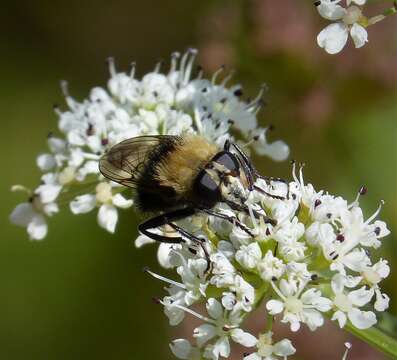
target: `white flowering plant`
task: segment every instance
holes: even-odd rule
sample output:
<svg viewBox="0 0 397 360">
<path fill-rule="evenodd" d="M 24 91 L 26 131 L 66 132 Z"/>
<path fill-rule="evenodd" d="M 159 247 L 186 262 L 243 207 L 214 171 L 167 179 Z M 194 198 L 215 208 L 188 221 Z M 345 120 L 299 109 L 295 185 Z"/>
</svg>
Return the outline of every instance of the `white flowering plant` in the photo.
<svg viewBox="0 0 397 360">
<path fill-rule="evenodd" d="M 365 16 L 363 13 L 364 8 L 368 0 L 319 0 L 314 3 L 320 15 L 324 18 L 333 22 L 321 31 L 317 37 L 317 42 L 320 47 L 325 49 L 326 53 L 333 54 L 339 53 L 345 46 L 348 40 L 349 33 L 353 41 L 355 48 L 362 48 L 368 41 L 368 37 L 367 28 L 383 20 L 388 16 L 397 13 L 397 1 L 389 1 L 393 5 L 380 14 L 370 17 Z"/>
<path fill-rule="evenodd" d="M 215 208 L 225 219 L 201 213 L 176 222 L 178 226 L 203 241 L 199 247 L 187 238 L 180 244 L 159 244 L 158 259 L 162 267 L 175 270 L 173 280 L 145 268 L 146 273 L 168 284 L 165 296 L 157 299 L 172 326 L 180 324 L 187 315 L 200 319 L 202 324 L 193 330 L 192 339 L 176 339 L 170 343 L 171 352 L 179 359 L 211 359 L 228 358 L 231 353 L 231 343 L 237 343 L 247 348 L 244 358 L 248 360 L 285 359 L 297 351 L 289 339 L 278 339 L 273 336 L 275 320 L 287 324 L 293 333 L 306 326 L 313 332 L 323 325 L 326 317 L 391 355 L 397 356 L 396 341 L 374 328 L 378 313 L 388 309 L 390 299 L 381 289 L 380 282 L 389 275 L 390 268 L 386 259 L 375 259 L 370 250 L 380 248 L 382 239 L 390 233 L 385 223 L 377 219 L 382 205 L 369 218 L 365 218 L 359 204 L 360 197 L 367 191 L 362 187 L 355 200 L 350 203 L 341 197 L 317 190 L 310 184 L 304 183 L 302 166 L 297 170 L 294 162 L 291 181 L 257 179 L 254 188 L 248 189 L 238 181 L 227 184 L 230 192 L 236 191 L 244 197 L 247 211 L 238 211 L 221 202 Z M 40 185 L 33 191 L 22 185 L 14 185 L 13 190 L 27 193 L 27 201 L 16 206 L 10 217 L 13 223 L 25 227 L 31 240 L 42 240 L 48 233 L 47 219 L 59 212 L 59 203 L 68 202 L 72 214 L 83 214 L 97 209 L 98 225 L 111 233 L 115 232 L 118 219 L 118 210 L 133 207 L 134 200 L 126 188 L 105 179 L 98 170 L 99 159 L 111 146 L 131 137 L 150 134 L 198 134 L 222 147 L 226 140 L 244 142 L 260 155 L 266 155 L 277 161 L 285 160 L 289 154 L 288 146 L 281 140 L 268 142 L 266 129 L 258 125 L 257 115 L 262 105 L 263 88 L 253 100 L 243 100 L 241 85 L 227 86 L 231 76 L 219 80 L 223 67 L 209 79 L 204 79 L 202 69 L 194 69 L 196 50 L 190 49 L 181 56 L 177 53 L 172 54 L 170 71 L 162 74 L 159 63 L 153 72 L 147 74 L 140 80 L 135 77 L 135 64 L 129 73 L 117 72 L 113 60 L 109 60 L 110 77 L 107 90 L 97 87 L 92 90 L 88 99 L 79 102 L 70 96 L 65 82 L 61 83 L 69 110 L 54 109 L 58 116 L 59 135 L 48 136 L 49 151 L 38 156 L 37 165 L 43 172 Z M 244 319 L 264 303 L 267 317 L 262 333 L 253 335 L 243 329 Z M 154 240 L 140 234 L 134 242 L 138 248 Z M 206 314 L 199 313 L 193 306 L 200 303 L 205 304 Z"/>
</svg>

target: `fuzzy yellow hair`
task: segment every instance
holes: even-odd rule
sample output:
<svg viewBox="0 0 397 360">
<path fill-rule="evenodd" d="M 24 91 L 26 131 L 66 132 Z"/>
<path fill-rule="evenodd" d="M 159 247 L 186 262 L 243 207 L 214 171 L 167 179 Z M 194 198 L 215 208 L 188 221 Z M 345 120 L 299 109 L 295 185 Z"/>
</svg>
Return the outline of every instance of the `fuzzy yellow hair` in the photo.
<svg viewBox="0 0 397 360">
<path fill-rule="evenodd" d="M 217 145 L 210 143 L 204 138 L 200 136 L 187 136 L 176 146 L 174 150 L 169 153 L 167 157 L 160 162 L 156 167 L 157 179 L 162 186 L 172 187 L 178 195 L 185 194 L 191 190 L 193 182 L 200 170 L 202 170 L 205 166 L 219 151 L 219 149 Z"/>
</svg>

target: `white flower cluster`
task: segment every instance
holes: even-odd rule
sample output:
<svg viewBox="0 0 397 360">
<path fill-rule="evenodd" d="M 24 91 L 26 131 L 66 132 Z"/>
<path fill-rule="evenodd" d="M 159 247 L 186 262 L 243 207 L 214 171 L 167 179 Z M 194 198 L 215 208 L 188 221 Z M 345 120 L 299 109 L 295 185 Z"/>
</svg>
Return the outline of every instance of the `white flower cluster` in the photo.
<svg viewBox="0 0 397 360">
<path fill-rule="evenodd" d="M 117 72 L 113 60 L 109 60 L 110 77 L 107 90 L 99 87 L 93 88 L 88 99 L 78 102 L 70 96 L 65 81 L 62 85 L 68 107 L 67 111 L 56 110 L 59 120 L 58 125 L 61 136 L 49 135 L 48 140 L 49 152 L 38 156 L 37 165 L 43 172 L 40 186 L 33 190 L 17 185 L 13 189 L 27 191 L 29 201 L 20 204 L 15 208 L 10 217 L 12 222 L 26 228 L 31 239 L 38 240 L 45 238 L 48 229 L 46 218 L 59 211 L 59 204 L 68 203 L 73 214 L 87 213 L 98 207 L 98 224 L 110 232 L 115 232 L 118 216 L 117 208 L 127 208 L 133 205 L 133 201 L 121 195 L 123 188 L 104 179 L 98 171 L 98 160 L 109 147 L 125 139 L 142 135 L 197 133 L 221 145 L 228 139 L 233 139 L 230 131 L 236 131 L 242 139 L 251 143 L 252 147 L 261 155 L 267 155 L 276 160 L 285 160 L 288 156 L 289 148 L 282 140 L 268 143 L 266 137 L 267 129 L 258 127 L 257 114 L 262 105 L 263 88 L 255 99 L 248 101 L 242 99 L 242 89 L 240 85 L 226 86 L 230 79 L 230 75 L 218 80 L 223 68 L 214 74 L 211 80 L 203 78 L 200 68 L 193 76 L 196 50 L 190 49 L 185 54 L 173 53 L 171 60 L 171 66 L 167 74 L 160 73 L 160 63 L 153 72 L 146 74 L 141 80 L 135 79 L 135 66 L 133 65 L 130 73 Z M 84 194 L 67 201 L 77 192 Z"/>
<path fill-rule="evenodd" d="M 188 242 L 181 244 L 160 244 L 159 262 L 167 268 L 175 268 L 180 280 L 171 280 L 147 270 L 149 274 L 168 283 L 167 296 L 159 300 L 171 325 L 178 325 L 187 313 L 201 319 L 203 323 L 193 330 L 194 345 L 187 339 L 175 339 L 170 346 L 173 353 L 180 359 L 214 359 L 230 357 L 230 341 L 236 342 L 248 348 L 245 359 L 254 360 L 284 358 L 296 352 L 289 339 L 273 342 L 272 329 L 273 318 L 289 325 L 291 331 L 297 332 L 303 324 L 313 331 L 322 326 L 325 316 L 337 322 L 343 328 L 347 322 L 359 329 L 369 328 L 377 322 L 376 313 L 388 309 L 389 297 L 380 289 L 380 282 L 388 276 L 390 269 L 385 259 L 372 262 L 369 251 L 380 246 L 380 239 L 389 234 L 385 223 L 376 219 L 381 207 L 365 221 L 359 203 L 359 197 L 367 191 L 362 187 L 355 201 L 350 204 L 342 198 L 322 191 L 317 192 L 310 183 L 305 185 L 301 168 L 297 177 L 294 164 L 293 181 L 288 183 L 258 179 L 254 191 L 245 190 L 249 213 L 232 211 L 225 203 L 217 205 L 217 211 L 235 219 L 234 224 L 213 216 L 195 215 L 192 219 L 180 221 L 179 226 L 203 239 L 210 261 L 208 265 L 203 251 Z M 243 320 L 262 303 L 266 304 L 268 320 L 265 331 L 256 337 L 242 329 Z M 190 307 L 200 302 L 205 302 L 207 314 L 203 315 Z M 141 236 L 137 241 L 139 246 L 151 240 Z M 271 196 L 257 189 L 265 190 Z M 267 221 L 269 216 L 273 221 Z"/>
</svg>

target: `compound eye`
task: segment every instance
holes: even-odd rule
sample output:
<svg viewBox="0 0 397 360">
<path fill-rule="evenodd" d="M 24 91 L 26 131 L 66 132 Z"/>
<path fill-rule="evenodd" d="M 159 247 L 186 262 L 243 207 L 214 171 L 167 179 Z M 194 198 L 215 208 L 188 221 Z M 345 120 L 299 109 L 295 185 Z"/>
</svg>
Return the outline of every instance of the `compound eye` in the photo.
<svg viewBox="0 0 397 360">
<path fill-rule="evenodd" d="M 199 174 L 196 179 L 195 186 L 195 192 L 199 202 L 207 206 L 211 207 L 217 203 L 221 198 L 221 194 L 218 186 L 209 174 L 203 169 Z"/>
<path fill-rule="evenodd" d="M 240 169 L 238 161 L 235 156 L 231 153 L 226 151 L 222 151 L 217 154 L 212 160 L 222 165 L 226 168 L 232 172 L 236 172 Z"/>
</svg>

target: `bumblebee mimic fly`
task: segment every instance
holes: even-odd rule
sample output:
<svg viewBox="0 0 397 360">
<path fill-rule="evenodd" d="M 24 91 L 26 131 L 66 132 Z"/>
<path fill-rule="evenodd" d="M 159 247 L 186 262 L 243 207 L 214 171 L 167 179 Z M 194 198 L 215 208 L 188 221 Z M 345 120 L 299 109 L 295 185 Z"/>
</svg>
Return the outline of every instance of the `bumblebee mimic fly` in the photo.
<svg viewBox="0 0 397 360">
<path fill-rule="evenodd" d="M 243 224 L 236 218 L 218 212 L 212 209 L 220 202 L 224 202 L 234 210 L 249 213 L 245 192 L 241 190 L 241 186 L 249 190 L 253 189 L 272 196 L 255 185 L 255 179 L 261 178 L 267 181 L 273 179 L 259 175 L 248 157 L 237 144 L 226 141 L 222 148 L 202 137 L 197 135 L 174 136 L 170 135 L 138 136 L 121 142 L 108 150 L 100 160 L 99 167 L 100 172 L 107 178 L 120 184 L 135 189 L 135 206 L 142 212 L 156 215 L 138 226 L 139 231 L 153 240 L 170 243 L 180 243 L 186 238 L 195 243 L 201 245 L 208 258 L 205 248 L 202 244 L 202 240 L 184 230 L 173 222 L 193 215 L 200 212 L 220 218 L 233 223 L 252 236 L 250 229 Z M 166 236 L 150 231 L 166 225 L 171 226 L 180 236 Z M 254 212 L 254 216 L 264 218 L 265 222 L 275 224 L 273 220 L 261 214 Z"/>
</svg>

